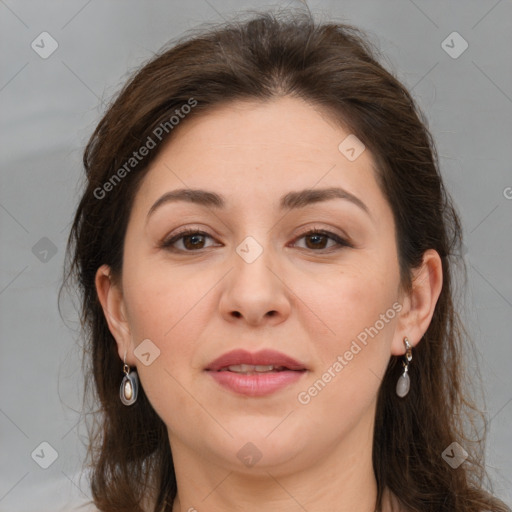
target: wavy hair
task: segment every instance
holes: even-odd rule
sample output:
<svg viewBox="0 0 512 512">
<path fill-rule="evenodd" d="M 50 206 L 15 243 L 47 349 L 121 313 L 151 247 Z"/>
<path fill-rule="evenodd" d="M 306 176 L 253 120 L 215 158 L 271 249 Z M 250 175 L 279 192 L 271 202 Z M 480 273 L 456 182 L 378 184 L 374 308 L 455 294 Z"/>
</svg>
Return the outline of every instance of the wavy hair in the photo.
<svg viewBox="0 0 512 512">
<path fill-rule="evenodd" d="M 134 196 L 153 159 L 173 133 L 169 128 L 155 149 L 111 186 L 106 199 L 98 192 L 158 128 L 193 98 L 198 103 L 180 123 L 207 112 L 217 105 L 245 99 L 265 101 L 285 95 L 301 98 L 325 111 L 332 119 L 355 134 L 368 148 L 377 162 L 377 181 L 393 211 L 402 285 L 410 289 L 412 271 L 420 265 L 425 250 L 434 248 L 441 257 L 444 282 L 429 328 L 415 350 L 410 392 L 404 400 L 397 397 L 394 387 L 401 372 L 400 357 L 391 356 L 378 395 L 372 455 L 378 490 L 378 511 L 382 507 L 384 490 L 389 489 L 407 510 L 422 512 L 510 512 L 509 508 L 485 489 L 484 434 L 479 437 L 476 422 L 484 417 L 469 397 L 462 349 L 471 342 L 455 310 L 454 264 L 461 261 L 461 223 L 440 175 L 437 153 L 426 120 L 405 86 L 378 62 L 380 54 L 367 35 L 352 25 L 334 22 L 318 23 L 307 12 L 253 12 L 248 20 L 238 19 L 218 25 L 208 26 L 162 49 L 132 75 L 108 108 L 88 142 L 83 157 L 86 181 L 69 236 L 65 282 L 71 281 L 80 294 L 86 379 L 98 408 L 90 428 L 89 461 L 91 468 L 91 487 L 95 505 L 100 511 L 153 512 L 171 511 L 177 491 L 173 461 L 166 428 L 141 389 L 138 401 L 128 409 L 118 400 L 122 372 L 115 341 L 108 327 L 95 288 L 95 273 L 103 263 L 111 266 L 113 278 L 121 276 L 124 237 Z M 469 454 L 465 462 L 454 470 L 440 455 L 452 442 L 458 442 Z M 150 504 L 143 497 L 150 491 L 153 498 Z"/>
</svg>

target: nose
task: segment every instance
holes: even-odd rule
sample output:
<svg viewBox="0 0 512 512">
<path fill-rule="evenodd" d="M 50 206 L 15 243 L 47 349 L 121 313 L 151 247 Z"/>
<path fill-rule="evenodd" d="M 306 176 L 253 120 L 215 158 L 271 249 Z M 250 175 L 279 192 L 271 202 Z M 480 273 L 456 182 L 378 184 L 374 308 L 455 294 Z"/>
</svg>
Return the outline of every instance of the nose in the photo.
<svg viewBox="0 0 512 512">
<path fill-rule="evenodd" d="M 224 287 L 219 305 L 222 316 L 229 322 L 245 322 L 251 326 L 266 325 L 276 325 L 284 321 L 289 316 L 291 308 L 290 300 L 291 296 L 290 288 L 285 284 L 284 272 L 278 264 L 270 250 L 265 249 L 254 261 L 241 257 L 236 251 L 233 255 L 233 267 L 224 280 Z"/>
</svg>

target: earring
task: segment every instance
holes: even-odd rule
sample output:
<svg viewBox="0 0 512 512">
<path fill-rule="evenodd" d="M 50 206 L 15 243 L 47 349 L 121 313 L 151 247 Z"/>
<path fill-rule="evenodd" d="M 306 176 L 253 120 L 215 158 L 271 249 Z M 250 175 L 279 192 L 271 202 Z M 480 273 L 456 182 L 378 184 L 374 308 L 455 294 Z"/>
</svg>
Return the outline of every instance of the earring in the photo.
<svg viewBox="0 0 512 512">
<path fill-rule="evenodd" d="M 405 361 L 403 361 L 404 371 L 398 380 L 396 387 L 396 394 L 400 397 L 404 397 L 408 394 L 410 387 L 410 379 L 408 374 L 408 370 L 409 364 L 412 359 L 411 345 L 410 345 L 409 341 L 406 336 L 403 341 L 406 347 Z"/>
<path fill-rule="evenodd" d="M 138 376 L 136 370 L 131 370 L 130 372 L 130 367 L 126 363 L 126 353 L 125 351 L 123 371 L 125 374 L 120 387 L 120 398 L 123 404 L 127 406 L 132 405 L 137 400 L 138 390 Z"/>
</svg>

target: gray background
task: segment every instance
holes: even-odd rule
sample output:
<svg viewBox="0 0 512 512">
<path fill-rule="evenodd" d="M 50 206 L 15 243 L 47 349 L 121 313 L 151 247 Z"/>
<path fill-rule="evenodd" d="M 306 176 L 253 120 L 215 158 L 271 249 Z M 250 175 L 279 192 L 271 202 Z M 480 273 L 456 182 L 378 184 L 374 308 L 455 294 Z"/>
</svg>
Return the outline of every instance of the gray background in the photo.
<svg viewBox="0 0 512 512">
<path fill-rule="evenodd" d="M 264 8 L 271 4 L 230 0 L 156 1 L 151 2 L 83 0 L 33 2 L 0 0 L 0 54 L 1 170 L 0 214 L 1 232 L 0 289 L 1 326 L 0 395 L 0 511 L 69 511 L 88 498 L 89 492 L 85 478 L 79 475 L 84 452 L 85 431 L 79 422 L 82 382 L 76 316 L 68 302 L 64 304 L 65 324 L 58 315 L 57 298 L 68 227 L 77 202 L 81 175 L 81 152 L 103 110 L 102 103 L 114 94 L 132 70 L 170 39 L 203 22 L 227 19 L 237 10 Z M 465 311 L 466 324 L 474 339 L 485 389 L 489 427 L 487 466 L 497 495 L 512 503 L 512 380 L 511 376 L 512 288 L 511 270 L 512 156 L 512 58 L 512 2 L 508 0 L 470 1 L 355 0 L 309 2 L 310 9 L 323 19 L 334 17 L 365 29 L 386 55 L 385 63 L 409 88 L 426 113 L 439 150 L 442 172 L 463 218 L 469 278 Z M 48 31 L 60 46 L 51 56 L 44 60 L 30 46 L 42 31 Z M 470 45 L 458 58 L 451 57 L 441 45 L 451 32 L 457 31 Z M 58 452 L 58 458 L 45 470 L 36 463 L 50 462 L 50 450 L 38 446 L 45 440 Z M 460 49 L 461 40 L 453 40 L 454 51 Z M 272 3 L 299 7 L 300 2 Z"/>
</svg>

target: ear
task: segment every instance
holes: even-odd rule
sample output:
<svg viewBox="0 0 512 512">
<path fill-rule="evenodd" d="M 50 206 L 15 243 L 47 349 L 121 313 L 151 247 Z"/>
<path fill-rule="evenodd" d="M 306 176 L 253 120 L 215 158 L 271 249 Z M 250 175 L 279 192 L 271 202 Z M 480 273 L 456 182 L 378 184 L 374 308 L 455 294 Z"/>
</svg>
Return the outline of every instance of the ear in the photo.
<svg viewBox="0 0 512 512">
<path fill-rule="evenodd" d="M 413 271 L 412 286 L 411 292 L 404 292 L 401 299 L 402 309 L 399 315 L 391 352 L 394 355 L 401 355 L 405 353 L 404 337 L 407 337 L 412 347 L 418 344 L 429 327 L 442 287 L 443 280 L 441 259 L 437 251 L 430 249 L 424 252 L 422 265 Z"/>
<path fill-rule="evenodd" d="M 115 339 L 117 344 L 119 357 L 123 361 L 125 354 L 128 365 L 130 364 L 131 354 L 131 334 L 127 318 L 125 305 L 121 288 L 119 284 L 115 283 L 108 265 L 103 265 L 96 271 L 95 282 L 96 290 L 100 302 L 110 331 Z"/>
</svg>

